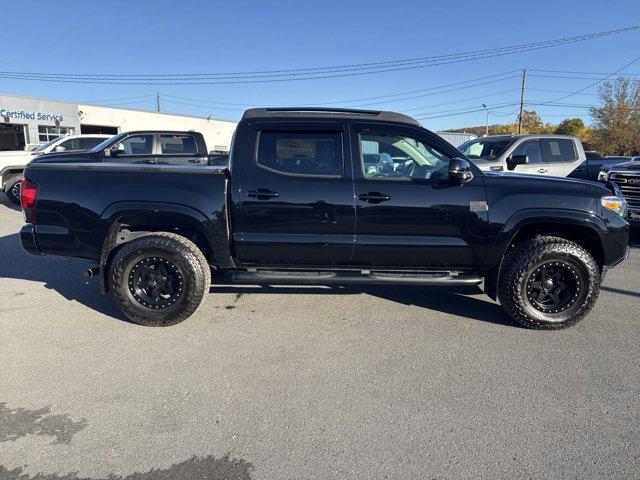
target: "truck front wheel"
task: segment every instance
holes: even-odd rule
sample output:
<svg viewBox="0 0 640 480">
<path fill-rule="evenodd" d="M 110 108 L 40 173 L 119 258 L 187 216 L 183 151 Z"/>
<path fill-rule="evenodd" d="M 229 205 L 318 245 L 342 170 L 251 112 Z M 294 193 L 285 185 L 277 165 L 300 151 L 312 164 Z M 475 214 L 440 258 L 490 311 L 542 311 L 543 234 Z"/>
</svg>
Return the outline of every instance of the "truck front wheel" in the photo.
<svg viewBox="0 0 640 480">
<path fill-rule="evenodd" d="M 167 326 L 180 323 L 194 313 L 202 301 L 209 288 L 211 276 L 210 267 L 200 249 L 191 241 L 179 235 L 171 233 L 160 232 L 142 236 L 123 245 L 117 252 L 110 266 L 109 275 L 110 286 L 116 303 L 121 310 L 129 319 L 138 324 L 148 326 Z"/>
<path fill-rule="evenodd" d="M 534 329 L 557 329 L 566 328 L 577 323 L 591 311 L 599 294 L 600 284 L 600 271 L 593 257 L 581 246 L 565 239 L 551 236 L 537 236 L 517 246 L 504 260 L 505 264 L 499 280 L 498 295 L 501 304 L 507 313 L 515 320 L 526 327 Z"/>
</svg>

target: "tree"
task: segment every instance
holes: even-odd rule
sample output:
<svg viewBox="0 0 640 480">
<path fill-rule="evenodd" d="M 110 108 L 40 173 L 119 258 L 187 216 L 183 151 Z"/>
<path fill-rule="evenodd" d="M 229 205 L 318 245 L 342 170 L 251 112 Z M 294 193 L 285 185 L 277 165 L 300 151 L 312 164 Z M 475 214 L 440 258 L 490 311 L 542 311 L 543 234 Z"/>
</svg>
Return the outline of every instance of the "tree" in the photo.
<svg viewBox="0 0 640 480">
<path fill-rule="evenodd" d="M 601 86 L 599 91 L 601 106 L 591 108 L 590 113 L 594 121 L 591 139 L 591 144 L 603 154 L 614 155 L 633 155 L 640 152 L 640 81 L 633 81 L 627 78 L 620 77 L 613 82 L 607 81 Z"/>
<path fill-rule="evenodd" d="M 535 111 L 524 110 L 522 116 L 522 133 L 544 133 L 545 129 L 545 126 L 542 121 L 538 115 Z"/>
<path fill-rule="evenodd" d="M 582 119 L 578 118 L 566 118 L 556 127 L 553 133 L 560 135 L 567 135 L 579 137 L 581 140 L 585 130 L 585 125 Z"/>
</svg>

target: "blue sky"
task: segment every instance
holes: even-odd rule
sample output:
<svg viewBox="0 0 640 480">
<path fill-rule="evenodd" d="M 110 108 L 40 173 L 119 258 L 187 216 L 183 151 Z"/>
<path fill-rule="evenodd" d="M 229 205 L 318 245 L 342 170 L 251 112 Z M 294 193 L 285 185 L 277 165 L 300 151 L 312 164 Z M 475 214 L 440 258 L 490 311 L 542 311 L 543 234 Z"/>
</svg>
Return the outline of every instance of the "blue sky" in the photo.
<svg viewBox="0 0 640 480">
<path fill-rule="evenodd" d="M 498 0 L 443 2 L 417 1 L 225 1 L 63 1 L 49 2 L 24 0 L 2 2 L 4 45 L 0 58 L 0 71 L 125 74 L 253 71 L 340 65 L 430 56 L 493 48 L 604 31 L 640 23 L 640 2 L 636 0 L 580 0 L 520 2 Z M 576 91 L 594 80 L 536 77 L 532 69 L 598 72 L 613 72 L 640 54 L 640 30 L 628 33 L 550 49 L 434 67 L 353 77 L 292 82 L 231 85 L 86 85 L 0 79 L 0 92 L 76 101 L 100 101 L 132 108 L 153 109 L 153 93 L 160 91 L 165 111 L 231 119 L 240 118 L 242 106 L 204 105 L 202 101 L 265 105 L 306 105 L 378 96 L 430 88 L 525 68 L 529 69 L 527 101 L 548 101 L 563 94 L 541 90 Z M 485 85 L 410 99 L 366 106 L 408 112 L 417 117 L 440 117 L 423 120 L 423 125 L 434 130 L 484 124 L 484 111 L 451 116 L 451 109 L 469 110 L 519 101 L 520 78 L 509 78 Z M 575 107 L 536 106 L 544 121 L 558 122 L 563 115 L 588 117 L 588 109 Z M 595 87 L 564 101 L 573 104 L 588 105 L 597 100 Z M 496 108 L 492 123 L 515 121 L 515 106 Z M 149 95 L 149 97 L 107 102 L 101 100 Z M 640 74 L 640 61 L 625 71 Z M 339 106 L 359 105 L 367 102 L 345 102 Z M 164 95 L 192 98 L 199 102 L 178 99 Z"/>
</svg>

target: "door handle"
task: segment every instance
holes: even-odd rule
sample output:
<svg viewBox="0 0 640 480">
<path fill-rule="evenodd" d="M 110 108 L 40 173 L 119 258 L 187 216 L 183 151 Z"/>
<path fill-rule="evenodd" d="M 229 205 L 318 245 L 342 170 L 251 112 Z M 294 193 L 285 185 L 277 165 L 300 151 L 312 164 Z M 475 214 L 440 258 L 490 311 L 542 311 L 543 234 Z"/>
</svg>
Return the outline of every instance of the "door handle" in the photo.
<svg viewBox="0 0 640 480">
<path fill-rule="evenodd" d="M 544 168 L 541 168 L 536 171 L 539 173 L 547 173 L 548 171 L 548 170 Z"/>
<path fill-rule="evenodd" d="M 374 204 L 379 203 L 390 200 L 391 196 L 377 192 L 370 192 L 363 194 L 359 195 L 358 198 L 363 201 Z"/>
<path fill-rule="evenodd" d="M 259 188 L 259 189 L 247 192 L 247 196 L 261 200 L 267 200 L 275 198 L 279 196 L 278 193 L 265 188 Z"/>
</svg>

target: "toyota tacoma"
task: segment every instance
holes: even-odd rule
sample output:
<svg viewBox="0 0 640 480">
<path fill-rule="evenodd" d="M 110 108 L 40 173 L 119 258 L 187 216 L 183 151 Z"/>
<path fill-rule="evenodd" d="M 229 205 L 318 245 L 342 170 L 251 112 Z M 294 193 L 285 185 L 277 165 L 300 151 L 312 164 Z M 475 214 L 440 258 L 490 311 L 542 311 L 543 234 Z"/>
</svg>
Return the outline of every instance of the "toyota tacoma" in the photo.
<svg viewBox="0 0 640 480">
<path fill-rule="evenodd" d="M 482 171 L 451 145 L 406 115 L 381 111 L 305 108 L 273 108 L 246 110 L 234 134 L 228 166 L 120 163 L 115 151 L 108 156 L 77 153 L 66 160 L 64 154 L 35 160 L 26 168 L 21 197 L 26 223 L 20 233 L 22 245 L 31 254 L 81 258 L 91 263 L 85 275 L 99 277 L 103 292 L 110 291 L 123 314 L 138 324 L 159 326 L 176 324 L 194 313 L 213 284 L 297 284 L 480 285 L 518 323 L 534 329 L 560 329 L 577 323 L 590 312 L 598 296 L 601 280 L 607 269 L 623 261 L 628 253 L 626 203 L 616 186 L 581 181 Z"/>
</svg>

